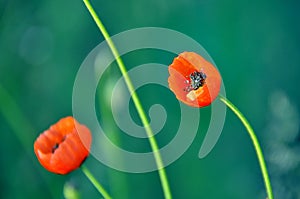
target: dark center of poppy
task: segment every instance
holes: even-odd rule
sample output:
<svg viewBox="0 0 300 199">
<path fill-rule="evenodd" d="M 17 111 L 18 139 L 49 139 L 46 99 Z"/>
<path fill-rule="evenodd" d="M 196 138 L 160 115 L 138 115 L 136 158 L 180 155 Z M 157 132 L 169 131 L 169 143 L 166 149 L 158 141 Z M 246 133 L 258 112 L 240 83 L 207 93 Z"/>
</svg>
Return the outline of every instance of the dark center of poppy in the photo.
<svg viewBox="0 0 300 199">
<path fill-rule="evenodd" d="M 187 83 L 189 83 L 189 87 L 188 85 L 185 89 L 185 91 L 190 92 L 192 90 L 196 90 L 203 86 L 205 83 L 206 76 L 205 73 L 196 71 L 195 71 L 189 75 L 189 80 L 187 80 Z"/>
<path fill-rule="evenodd" d="M 59 146 L 66 138 L 66 137 L 65 135 L 60 143 L 54 143 L 56 144 L 52 147 L 52 151 L 51 152 L 53 153 L 57 150 Z"/>
<path fill-rule="evenodd" d="M 58 142 L 57 144 L 56 142 L 55 144 L 52 148 L 52 153 L 54 153 L 59 146 Z"/>
</svg>

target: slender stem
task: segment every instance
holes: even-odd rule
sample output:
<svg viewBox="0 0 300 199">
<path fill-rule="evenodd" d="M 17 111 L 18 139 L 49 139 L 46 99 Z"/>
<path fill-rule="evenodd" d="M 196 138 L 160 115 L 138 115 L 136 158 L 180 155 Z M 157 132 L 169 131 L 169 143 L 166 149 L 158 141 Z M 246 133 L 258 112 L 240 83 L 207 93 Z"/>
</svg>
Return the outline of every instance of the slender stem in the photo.
<svg viewBox="0 0 300 199">
<path fill-rule="evenodd" d="M 32 140 L 34 140 L 33 132 L 36 132 L 28 119 L 29 118 L 22 111 L 18 105 L 16 101 L 6 89 L 0 84 L 0 114 L 2 114 L 3 118 L 7 123 L 10 127 L 12 131 L 15 135 L 19 142 L 22 146 L 32 161 L 34 166 L 37 167 L 37 162 L 32 152 Z M 42 180 L 46 181 L 45 182 L 46 187 L 52 197 L 52 198 L 56 198 L 56 194 L 55 194 L 49 181 L 45 175 L 39 170 L 41 169 L 36 168 Z"/>
<path fill-rule="evenodd" d="M 266 165 L 262 151 L 258 140 L 253 129 L 250 124 L 245 117 L 238 109 L 238 108 L 233 105 L 229 100 L 221 96 L 219 96 L 221 101 L 224 103 L 233 111 L 243 124 L 248 132 L 253 143 L 259 162 L 265 185 L 266 191 L 267 191 L 268 199 L 273 199 L 273 196 L 271 184 L 268 173 Z"/>
<path fill-rule="evenodd" d="M 133 85 L 128 74 L 125 66 L 117 50 L 106 29 L 98 16 L 88 0 L 83 0 L 86 6 L 97 25 L 99 29 L 103 35 L 109 46 L 115 58 L 121 72 L 124 78 L 126 84 L 133 100 L 133 101 L 146 132 L 153 152 L 157 167 L 158 167 L 158 171 L 162 185 L 163 190 L 165 198 L 167 199 L 171 199 L 172 198 L 166 173 L 164 167 L 162 158 L 159 152 L 159 148 L 155 139 L 153 135 L 154 135 L 144 110 L 138 97 L 136 93 Z"/>
<path fill-rule="evenodd" d="M 103 187 L 97 180 L 85 165 L 83 165 L 82 164 L 81 169 L 86 176 L 95 187 L 102 196 L 106 199 L 112 199 L 112 198 Z"/>
</svg>

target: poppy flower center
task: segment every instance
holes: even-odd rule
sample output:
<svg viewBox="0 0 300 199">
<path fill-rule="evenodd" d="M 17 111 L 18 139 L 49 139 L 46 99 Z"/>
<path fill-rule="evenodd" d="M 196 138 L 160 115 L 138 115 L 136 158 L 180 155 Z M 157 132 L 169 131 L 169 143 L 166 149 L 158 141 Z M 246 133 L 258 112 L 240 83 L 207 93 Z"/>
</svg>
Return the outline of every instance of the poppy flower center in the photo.
<svg viewBox="0 0 300 199">
<path fill-rule="evenodd" d="M 55 151 L 59 146 L 58 142 L 57 144 L 56 142 L 55 144 L 52 148 L 52 153 L 56 152 Z"/>
<path fill-rule="evenodd" d="M 195 71 L 189 75 L 189 80 L 187 80 L 185 81 L 189 84 L 184 90 L 188 92 L 189 92 L 193 90 L 196 90 L 203 86 L 205 84 L 206 74 L 202 72 Z"/>
<path fill-rule="evenodd" d="M 62 142 L 57 143 L 56 142 L 52 148 L 51 152 L 54 153 L 58 148 L 61 143 L 64 142 L 65 138 L 66 140 L 66 136 L 64 136 L 62 140 L 60 141 Z"/>
</svg>

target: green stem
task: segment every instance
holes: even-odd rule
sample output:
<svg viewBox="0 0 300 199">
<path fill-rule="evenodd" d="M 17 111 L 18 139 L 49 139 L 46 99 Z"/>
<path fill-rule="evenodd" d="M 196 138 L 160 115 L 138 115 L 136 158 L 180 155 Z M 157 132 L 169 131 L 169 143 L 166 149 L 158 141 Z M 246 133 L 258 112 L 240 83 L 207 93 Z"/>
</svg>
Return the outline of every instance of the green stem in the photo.
<svg viewBox="0 0 300 199">
<path fill-rule="evenodd" d="M 28 153 L 29 154 L 33 154 L 27 149 L 31 148 L 31 143 L 33 139 L 29 136 L 28 136 L 30 132 L 33 132 L 32 128 L 29 124 L 29 122 L 20 110 L 14 100 L 4 88 L 0 85 L 0 97 L 1 101 L 0 105 L 4 105 L 0 107 L 0 113 L 2 113 L 4 117 L 10 125 L 20 142 Z M 81 166 L 84 173 L 97 189 L 103 196 L 106 199 L 111 199 L 111 198 L 104 189 L 101 185 L 94 177 L 85 166 Z M 51 188 L 50 191 L 53 196 L 53 199 L 55 194 L 53 194 Z M 49 184 L 48 188 L 51 187 Z M 29 156 L 33 159 L 31 155 Z"/>
<path fill-rule="evenodd" d="M 133 85 L 128 74 L 125 66 L 117 50 L 106 29 L 98 16 L 88 0 L 83 0 L 86 6 L 97 25 L 99 29 L 103 35 L 108 44 L 115 58 L 121 72 L 124 78 L 126 84 L 131 95 L 133 101 L 146 132 L 153 152 L 157 167 L 158 167 L 158 171 L 162 185 L 163 192 L 166 199 L 170 199 L 172 198 L 167 177 L 161 156 L 159 152 L 159 148 L 156 141 L 154 137 L 154 135 L 144 110 L 136 93 Z"/>
<path fill-rule="evenodd" d="M 86 176 L 95 187 L 102 196 L 106 199 L 112 199 L 112 198 L 103 187 L 97 180 L 85 165 L 83 165 L 82 164 L 81 169 Z"/>
<path fill-rule="evenodd" d="M 268 173 L 262 150 L 259 143 L 254 131 L 250 124 L 245 117 L 238 109 L 238 108 L 233 105 L 229 100 L 221 96 L 219 96 L 221 101 L 227 105 L 235 114 L 240 120 L 243 124 L 248 132 L 253 143 L 258 159 L 261 170 L 263 177 L 265 185 L 266 191 L 267 191 L 268 199 L 273 199 L 273 196 L 272 189 Z"/>
<path fill-rule="evenodd" d="M 23 113 L 15 100 L 5 88 L 0 84 L 0 112 L 3 116 L 3 119 L 6 120 L 7 124 L 9 125 L 19 142 L 22 146 L 24 150 L 32 160 L 34 166 L 38 166 L 36 163 L 36 159 L 33 155 L 32 150 L 32 142 L 34 139 L 33 132 L 35 131 L 31 124 L 30 123 L 27 116 Z M 55 194 L 53 189 L 43 172 L 42 174 L 39 169 L 35 169 L 40 172 L 39 173 L 40 177 L 45 181 L 46 187 L 49 191 L 53 199 L 54 198 L 56 194 Z"/>
</svg>

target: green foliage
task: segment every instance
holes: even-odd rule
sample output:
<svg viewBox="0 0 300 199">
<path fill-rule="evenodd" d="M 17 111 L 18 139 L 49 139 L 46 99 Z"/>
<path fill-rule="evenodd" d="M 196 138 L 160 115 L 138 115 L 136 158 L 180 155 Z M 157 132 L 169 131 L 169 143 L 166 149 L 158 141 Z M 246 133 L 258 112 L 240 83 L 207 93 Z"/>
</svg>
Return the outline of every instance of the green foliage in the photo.
<svg viewBox="0 0 300 199">
<path fill-rule="evenodd" d="M 174 29 L 190 36 L 202 44 L 214 59 L 222 75 L 228 97 L 243 111 L 253 126 L 263 146 L 271 180 L 275 182 L 273 187 L 275 198 L 291 199 L 300 197 L 299 154 L 299 134 L 299 121 L 300 93 L 297 85 L 300 61 L 299 14 L 299 3 L 295 1 L 200 1 L 196 0 L 180 1 L 162 0 L 146 1 L 130 0 L 128 1 L 97 1 L 93 2 L 108 30 L 112 35 L 128 29 L 146 26 L 156 26 Z M 33 143 L 36 136 L 59 118 L 72 114 L 72 92 L 74 80 L 78 69 L 86 56 L 103 38 L 86 10 L 82 1 L 16 1 L 1 1 L 0 6 L 0 136 L 1 143 L 0 148 L 0 198 L 12 199 L 19 198 L 63 198 L 63 186 L 70 176 L 58 176 L 45 171 L 38 163 L 33 154 Z M 232 114 L 228 114 L 221 138 L 211 153 L 204 159 L 198 159 L 198 154 L 210 115 L 208 110 L 203 110 L 201 127 L 195 140 L 186 153 L 178 160 L 166 168 L 172 192 L 176 198 L 206 198 L 217 199 L 264 198 L 265 191 L 258 164 L 252 144 L 239 121 Z M 92 159 L 87 161 L 97 173 L 97 177 L 117 198 L 163 198 L 157 173 L 131 174 L 121 172 L 105 167 Z M 151 98 L 158 89 L 149 87 L 138 90 L 142 103 L 149 107 L 154 101 L 159 100 L 169 110 L 167 126 L 158 136 L 158 143 L 164 144 L 171 139 L 169 133 L 178 122 L 178 109 L 172 107 L 177 104 L 169 91 L 160 88 L 165 94 L 162 99 Z M 171 63 L 173 56 L 159 52 L 142 53 L 138 52 L 125 58 L 126 66 L 130 67 L 153 60 L 166 64 Z M 82 198 L 98 198 L 98 194 L 83 176 L 75 172 L 75 181 Z M 142 148 L 133 148 L 134 139 L 126 140 L 116 126 L 111 126 L 113 140 L 133 150 L 149 150 L 147 142 L 135 143 Z M 114 124 L 110 117 L 110 109 L 102 103 L 98 110 L 101 122 L 108 118 L 107 123 Z M 132 103 L 131 114 L 135 115 Z M 121 135 L 121 141 L 115 135 Z M 111 72 L 111 76 L 119 75 Z M 20 114 L 25 120 L 20 119 Z"/>
</svg>

